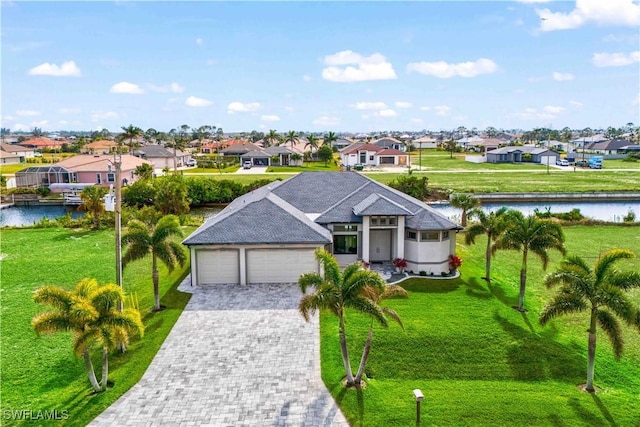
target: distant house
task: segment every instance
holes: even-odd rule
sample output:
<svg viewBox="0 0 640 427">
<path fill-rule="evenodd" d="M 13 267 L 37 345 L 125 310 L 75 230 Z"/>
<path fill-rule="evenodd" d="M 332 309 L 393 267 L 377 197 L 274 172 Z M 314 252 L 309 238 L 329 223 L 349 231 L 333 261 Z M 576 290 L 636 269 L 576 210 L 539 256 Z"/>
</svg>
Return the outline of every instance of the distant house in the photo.
<svg viewBox="0 0 640 427">
<path fill-rule="evenodd" d="M 176 155 L 174 160 L 174 150 L 158 145 L 146 145 L 135 150 L 134 155 L 150 162 L 155 169 L 162 169 L 166 168 L 173 169 L 175 159 L 175 167 L 183 167 L 191 158 L 191 154 L 176 149 Z"/>
<path fill-rule="evenodd" d="M 107 154 L 115 151 L 118 145 L 115 141 L 108 140 L 102 139 L 86 144 L 81 148 L 80 152 L 83 154 Z"/>
<path fill-rule="evenodd" d="M 41 149 L 41 150 L 46 149 L 61 149 L 63 144 L 66 143 L 63 141 L 50 139 L 48 138 L 34 138 L 23 141 L 19 145 L 36 150 Z"/>
<path fill-rule="evenodd" d="M 600 154 L 618 154 L 619 150 L 626 146 L 630 145 L 630 141 L 625 139 L 616 139 L 612 140 L 608 140 L 586 144 L 585 150 L 595 153 Z"/>
<path fill-rule="evenodd" d="M 302 159 L 298 160 L 293 160 L 292 157 L 295 154 L 300 154 L 293 151 L 285 147 L 281 146 L 272 146 L 262 150 L 268 154 L 272 157 L 278 157 L 278 164 L 282 166 L 298 166 L 302 165 Z"/>
<path fill-rule="evenodd" d="M 371 144 L 375 145 L 381 148 L 392 149 L 402 151 L 404 148 L 404 144 L 400 141 L 394 138 L 390 137 L 384 137 L 371 142 Z"/>
<path fill-rule="evenodd" d="M 321 271 L 313 252 L 318 248 L 323 248 L 333 254 L 342 267 L 361 260 L 367 263 L 390 263 L 395 258 L 404 258 L 410 271 L 438 274 L 450 272 L 449 258 L 456 253 L 456 233 L 462 228 L 426 204 L 401 192 L 355 172 L 310 172 L 299 174 L 284 181 L 276 181 L 238 198 L 217 215 L 211 218 L 182 242 L 190 249 L 192 285 L 248 285 L 266 283 L 296 283 L 302 273 Z"/>
<path fill-rule="evenodd" d="M 33 166 L 16 172 L 16 186 L 21 187 L 36 188 L 49 186 L 54 183 L 80 183 L 93 184 L 107 187 L 116 182 L 115 172 L 114 155 L 77 155 L 48 166 Z M 139 177 L 134 173 L 136 168 L 143 164 L 152 164 L 147 161 L 131 155 L 125 154 L 121 156 L 121 172 L 122 184 L 126 185 L 135 182 Z"/>
<path fill-rule="evenodd" d="M 332 142 L 331 144 L 332 148 L 334 148 L 338 150 L 341 150 L 347 147 L 353 143 L 354 142 L 350 140 L 345 138 L 338 138 L 338 139 Z"/>
<path fill-rule="evenodd" d="M 430 135 L 426 135 L 419 138 L 413 140 L 411 143 L 415 148 L 420 149 L 433 149 L 438 147 L 438 139 Z"/>
<path fill-rule="evenodd" d="M 481 137 L 479 141 L 475 140 L 468 142 L 467 148 L 470 150 L 483 153 L 494 150 L 498 148 L 502 145 L 506 145 L 508 142 L 504 140 L 495 138 L 491 138 L 481 139 Z"/>
<path fill-rule="evenodd" d="M 252 165 L 257 166 L 271 166 L 271 155 L 267 152 L 263 150 L 253 150 L 241 155 L 240 157 L 242 164 L 246 161 L 250 161 Z"/>
<path fill-rule="evenodd" d="M 542 163 L 547 164 L 545 158 L 549 157 L 550 164 L 555 164 L 555 161 L 559 158 L 559 154 L 557 152 L 543 148 L 532 146 L 509 146 L 489 151 L 486 155 L 488 163 L 519 163 L 523 162 Z"/>
<path fill-rule="evenodd" d="M 244 154 L 248 153 L 252 151 L 261 150 L 261 147 L 255 144 L 246 141 L 242 141 L 227 146 L 225 149 L 220 150 L 220 154 L 224 156 L 240 156 Z"/>
<path fill-rule="evenodd" d="M 24 157 L 16 153 L 13 153 L 2 150 L 1 152 L 0 150 L 0 164 L 5 165 L 15 164 L 19 164 L 23 162 L 24 161 Z"/>
<path fill-rule="evenodd" d="M 34 150 L 30 148 L 24 147 L 20 145 L 1 143 L 0 146 L 0 151 L 2 151 L 14 155 L 16 155 L 22 158 L 21 162 L 28 158 L 34 158 L 35 154 Z"/>
<path fill-rule="evenodd" d="M 340 152 L 340 157 L 341 161 L 344 166 L 354 166 L 357 164 L 368 166 L 409 166 L 410 162 L 409 155 L 405 152 L 391 148 L 383 148 L 373 144 L 358 143 L 354 143 Z"/>
</svg>

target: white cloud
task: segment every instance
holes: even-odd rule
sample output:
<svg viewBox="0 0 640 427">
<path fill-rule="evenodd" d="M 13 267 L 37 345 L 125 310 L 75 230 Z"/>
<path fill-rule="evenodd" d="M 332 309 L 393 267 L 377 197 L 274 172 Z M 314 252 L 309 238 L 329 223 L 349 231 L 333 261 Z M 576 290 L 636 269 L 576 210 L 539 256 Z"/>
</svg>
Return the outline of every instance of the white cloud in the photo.
<svg viewBox="0 0 640 427">
<path fill-rule="evenodd" d="M 638 94 L 632 101 L 632 106 L 639 106 L 640 104 L 640 93 L 638 93 Z"/>
<path fill-rule="evenodd" d="M 11 116 L 0 116 L 0 123 L 15 121 L 15 117 Z"/>
<path fill-rule="evenodd" d="M 325 56 L 324 63 L 329 66 L 322 70 L 322 77 L 326 80 L 337 82 L 355 82 L 375 80 L 383 80 L 396 79 L 397 76 L 391 63 L 387 62 L 386 58 L 381 53 L 375 53 L 368 57 L 349 50 L 345 50 L 332 55 Z"/>
<path fill-rule="evenodd" d="M 92 122 L 96 122 L 102 120 L 113 120 L 118 119 L 119 116 L 118 113 L 109 111 L 105 112 L 101 111 L 95 111 L 91 113 L 90 118 Z"/>
<path fill-rule="evenodd" d="M 12 126 L 12 130 L 15 131 L 30 131 L 32 128 L 29 126 L 24 124 L 18 123 L 16 123 L 16 124 Z"/>
<path fill-rule="evenodd" d="M 312 80 L 312 78 L 308 75 L 303 75 L 303 77 L 302 77 L 305 82 L 308 82 Z"/>
<path fill-rule="evenodd" d="M 407 66 L 407 73 L 415 72 L 440 78 L 450 78 L 455 76 L 466 77 L 475 77 L 482 74 L 491 74 L 497 72 L 499 69 L 498 65 L 491 59 L 481 58 L 475 61 L 469 61 L 455 64 L 442 61 L 432 62 L 425 62 L 409 63 Z"/>
<path fill-rule="evenodd" d="M 441 116 L 445 116 L 450 114 L 451 112 L 451 107 L 447 106 L 436 106 L 432 108 L 436 113 L 436 115 Z"/>
<path fill-rule="evenodd" d="M 557 114 L 562 112 L 566 109 L 565 108 L 557 106 L 547 106 L 543 107 L 543 109 L 545 112 L 553 114 Z"/>
<path fill-rule="evenodd" d="M 583 107 L 583 103 L 577 101 L 571 100 L 568 102 L 573 106 L 577 108 L 581 108 Z"/>
<path fill-rule="evenodd" d="M 14 113 L 18 116 L 27 117 L 33 116 L 37 116 L 41 114 L 39 111 L 31 110 L 19 110 Z"/>
<path fill-rule="evenodd" d="M 69 122 L 65 120 L 60 120 L 58 123 L 59 126 L 65 126 L 69 124 Z"/>
<path fill-rule="evenodd" d="M 387 105 L 383 102 L 359 102 L 355 104 L 352 106 L 359 110 L 379 110 L 386 109 Z"/>
<path fill-rule="evenodd" d="M 125 82 L 120 82 L 113 85 L 110 89 L 110 93 L 123 94 L 142 94 L 145 92 L 136 84 Z"/>
<path fill-rule="evenodd" d="M 551 1 L 552 0 L 517 0 L 518 2 L 523 3 L 529 4 L 536 3 L 547 3 Z"/>
<path fill-rule="evenodd" d="M 397 113 L 393 110 L 389 109 L 385 109 L 383 110 L 377 111 L 373 113 L 375 115 L 373 116 L 382 117 L 396 117 L 397 115 Z"/>
<path fill-rule="evenodd" d="M 192 107 L 206 107 L 212 105 L 212 102 L 206 99 L 193 96 L 189 96 L 185 101 L 185 105 Z"/>
<path fill-rule="evenodd" d="M 411 119 L 412 123 L 417 124 L 421 124 L 425 122 L 422 119 L 418 118 L 413 118 Z"/>
<path fill-rule="evenodd" d="M 153 92 L 166 93 L 170 92 L 173 93 L 183 93 L 185 89 L 184 87 L 179 84 L 175 82 L 172 82 L 172 83 L 166 86 L 158 86 L 151 84 L 149 86 L 150 90 L 155 91 Z"/>
<path fill-rule="evenodd" d="M 429 106 L 421 106 L 420 109 L 422 111 L 430 111 L 431 109 L 431 107 Z"/>
<path fill-rule="evenodd" d="M 202 46 L 203 44 L 203 39 L 201 38 L 196 38 L 195 41 L 197 45 Z"/>
<path fill-rule="evenodd" d="M 237 112 L 253 112 L 259 109 L 261 105 L 257 102 L 243 103 L 236 101 L 228 104 L 227 111 L 230 115 Z"/>
<path fill-rule="evenodd" d="M 280 120 L 280 117 L 276 115 L 262 115 L 260 119 L 265 122 L 275 122 Z"/>
<path fill-rule="evenodd" d="M 537 10 L 536 11 L 541 20 L 540 29 L 543 31 L 550 31 L 572 29 L 577 28 L 588 23 L 593 23 L 599 25 L 622 26 L 636 26 L 640 24 L 640 4 L 631 0 L 576 0 L 576 4 L 575 9 L 568 13 L 554 12 L 546 8 Z"/>
<path fill-rule="evenodd" d="M 312 124 L 316 126 L 322 126 L 329 127 L 336 126 L 340 125 L 340 119 L 336 117 L 326 116 L 322 116 L 317 118 L 312 121 Z"/>
<path fill-rule="evenodd" d="M 398 101 L 394 103 L 397 108 L 410 108 L 412 107 L 412 103 L 403 101 Z"/>
<path fill-rule="evenodd" d="M 553 79 L 557 81 L 570 81 L 574 79 L 574 75 L 570 73 L 553 72 Z"/>
<path fill-rule="evenodd" d="M 34 121 L 30 123 L 30 126 L 33 127 L 37 127 L 44 128 L 48 126 L 49 122 L 48 120 L 42 120 L 38 121 Z"/>
<path fill-rule="evenodd" d="M 294 108 L 289 106 L 286 106 L 284 107 L 285 111 L 290 113 L 294 111 Z"/>
<path fill-rule="evenodd" d="M 623 66 L 630 65 L 634 63 L 640 62 L 640 51 L 634 51 L 627 54 L 619 52 L 613 53 L 594 53 L 592 58 L 592 62 L 594 66 L 601 67 L 610 67 Z"/>
<path fill-rule="evenodd" d="M 513 116 L 524 120 L 551 120 L 556 118 L 559 113 L 560 113 L 566 110 L 562 107 L 554 106 L 546 106 L 539 110 L 531 107 L 525 108 L 523 112 L 514 114 Z"/>
<path fill-rule="evenodd" d="M 59 114 L 77 114 L 81 111 L 79 109 L 75 108 L 62 108 L 58 109 L 58 111 Z"/>
<path fill-rule="evenodd" d="M 77 66 L 74 61 L 65 62 L 60 66 L 53 64 L 47 62 L 30 69 L 28 73 L 30 75 L 41 75 L 45 76 L 66 77 L 77 77 L 81 76 L 81 71 Z"/>
</svg>

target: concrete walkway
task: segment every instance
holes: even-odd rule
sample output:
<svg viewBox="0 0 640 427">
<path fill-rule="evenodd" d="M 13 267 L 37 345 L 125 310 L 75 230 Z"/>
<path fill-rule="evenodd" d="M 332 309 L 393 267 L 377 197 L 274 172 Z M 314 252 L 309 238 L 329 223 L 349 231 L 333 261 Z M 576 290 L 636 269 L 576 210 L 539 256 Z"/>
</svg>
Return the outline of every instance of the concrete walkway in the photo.
<svg viewBox="0 0 640 427">
<path fill-rule="evenodd" d="M 139 382 L 89 425 L 98 426 L 204 425 L 217 426 L 348 426 L 347 422 L 320 379 L 318 316 L 307 324 L 296 310 L 301 294 L 296 285 L 216 286 L 192 289 L 187 279 L 178 289 L 194 293 L 192 298 L 155 358 Z"/>
</svg>

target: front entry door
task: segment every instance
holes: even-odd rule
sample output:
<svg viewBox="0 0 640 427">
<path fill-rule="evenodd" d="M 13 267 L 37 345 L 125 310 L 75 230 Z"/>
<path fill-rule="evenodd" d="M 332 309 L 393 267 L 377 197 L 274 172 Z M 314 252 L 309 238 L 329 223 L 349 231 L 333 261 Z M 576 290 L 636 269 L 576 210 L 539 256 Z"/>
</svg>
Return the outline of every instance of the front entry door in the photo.
<svg viewBox="0 0 640 427">
<path fill-rule="evenodd" d="M 391 229 L 381 229 L 379 230 L 370 230 L 370 261 L 387 261 L 391 260 Z"/>
</svg>

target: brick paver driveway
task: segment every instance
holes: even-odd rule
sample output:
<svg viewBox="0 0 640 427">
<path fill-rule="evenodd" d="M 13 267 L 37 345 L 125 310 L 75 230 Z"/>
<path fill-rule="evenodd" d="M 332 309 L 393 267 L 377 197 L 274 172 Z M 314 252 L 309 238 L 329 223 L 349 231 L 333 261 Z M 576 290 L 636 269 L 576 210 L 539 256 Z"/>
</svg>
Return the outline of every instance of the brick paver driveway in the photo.
<svg viewBox="0 0 640 427">
<path fill-rule="evenodd" d="M 195 294 L 141 380 L 102 414 L 93 421 L 91 425 L 177 425 L 246 426 L 347 426 L 346 421 L 320 379 L 318 317 L 306 324 L 296 309 L 301 294 L 295 285 L 220 286 L 194 289 L 184 283 L 180 287 Z"/>
</svg>

